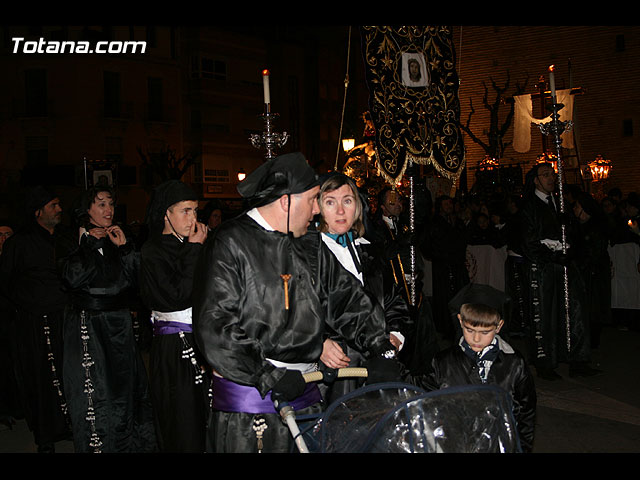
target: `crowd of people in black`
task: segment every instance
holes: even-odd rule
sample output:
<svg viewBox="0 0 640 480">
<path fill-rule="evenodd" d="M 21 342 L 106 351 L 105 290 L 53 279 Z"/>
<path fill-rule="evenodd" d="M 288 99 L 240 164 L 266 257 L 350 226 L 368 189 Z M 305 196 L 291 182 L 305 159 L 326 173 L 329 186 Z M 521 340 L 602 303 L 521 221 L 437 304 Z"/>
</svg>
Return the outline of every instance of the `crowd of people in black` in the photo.
<svg viewBox="0 0 640 480">
<path fill-rule="evenodd" d="M 0 224 L 0 271 L 2 307 L 2 421 L 10 426 L 15 418 L 26 418 L 40 452 L 52 452 L 57 441 L 72 438 L 76 452 L 218 452 L 291 451 L 291 437 L 274 410 L 273 399 L 293 402 L 301 413 L 319 412 L 328 401 L 360 385 L 356 382 L 320 387 L 304 383 L 301 374 L 312 369 L 365 365 L 371 382 L 403 379 L 431 390 L 464 383 L 497 383 L 513 396 L 523 452 L 532 450 L 535 416 L 535 390 L 527 364 L 542 378 L 557 379 L 557 362 L 569 362 L 571 375 L 599 375 L 590 364 L 590 351 L 597 347 L 602 324 L 617 322 L 637 329 L 634 309 L 611 316 L 611 245 L 640 242 L 638 196 L 613 190 L 601 202 L 574 186 L 564 187 L 564 213 L 560 211 L 556 176 L 551 164 L 538 164 L 527 173 L 523 195 L 495 198 L 441 196 L 420 206 L 414 228 L 408 225 L 406 199 L 391 187 L 379 192 L 375 209 L 349 178 L 339 173 L 318 177 L 301 154 L 286 154 L 266 162 L 238 186 L 247 210 L 230 218 L 223 205 L 212 201 L 198 214 L 198 198 L 192 188 L 176 179 L 157 186 L 148 207 L 144 233 L 134 237 L 114 219 L 116 192 L 104 185 L 88 189 L 74 208 L 74 225 L 63 225 L 59 198 L 46 187 L 33 187 L 25 206 L 26 223 L 19 228 Z M 507 249 L 504 293 L 471 286 L 466 252 L 470 244 Z M 510 336 L 526 337 L 528 349 L 520 355 L 507 342 Z M 570 330 L 565 329 L 565 276 L 569 278 Z M 432 284 L 432 296 L 424 295 L 425 280 Z"/>
</svg>

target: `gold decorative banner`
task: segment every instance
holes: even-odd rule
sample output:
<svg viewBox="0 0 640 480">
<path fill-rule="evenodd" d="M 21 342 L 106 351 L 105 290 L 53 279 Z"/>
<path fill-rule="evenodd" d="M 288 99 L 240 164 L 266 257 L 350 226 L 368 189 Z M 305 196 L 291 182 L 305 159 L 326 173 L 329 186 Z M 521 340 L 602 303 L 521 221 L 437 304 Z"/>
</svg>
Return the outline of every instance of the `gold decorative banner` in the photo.
<svg viewBox="0 0 640 480">
<path fill-rule="evenodd" d="M 425 165 L 432 164 L 442 177 L 457 181 L 464 166 L 464 146 L 459 124 L 458 76 L 455 67 L 455 51 L 452 38 L 452 28 L 444 26 L 362 26 L 361 32 L 367 84 L 370 92 L 369 99 L 370 112 L 376 133 L 376 154 L 379 172 L 388 182 L 394 184 L 400 181 L 410 161 Z"/>
</svg>

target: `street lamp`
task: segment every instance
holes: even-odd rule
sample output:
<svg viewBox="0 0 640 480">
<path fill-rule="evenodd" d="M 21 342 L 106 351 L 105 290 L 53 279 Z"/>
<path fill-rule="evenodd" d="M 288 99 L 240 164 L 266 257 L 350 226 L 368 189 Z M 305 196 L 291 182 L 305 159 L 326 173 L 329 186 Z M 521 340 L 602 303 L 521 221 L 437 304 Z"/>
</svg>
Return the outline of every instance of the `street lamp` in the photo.
<svg viewBox="0 0 640 480">
<path fill-rule="evenodd" d="M 343 151 L 347 152 L 354 148 L 355 144 L 355 139 L 353 138 L 343 138 L 342 141 Z"/>
</svg>

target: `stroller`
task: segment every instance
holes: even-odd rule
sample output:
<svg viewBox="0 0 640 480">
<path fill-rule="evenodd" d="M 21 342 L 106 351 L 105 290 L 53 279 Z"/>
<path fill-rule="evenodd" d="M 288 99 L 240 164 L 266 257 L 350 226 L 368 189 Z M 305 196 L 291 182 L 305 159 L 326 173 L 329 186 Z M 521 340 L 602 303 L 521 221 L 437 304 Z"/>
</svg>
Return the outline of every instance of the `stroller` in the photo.
<svg viewBox="0 0 640 480">
<path fill-rule="evenodd" d="M 291 412 L 281 414 L 289 426 L 299 451 L 303 453 L 517 453 L 521 451 L 509 394 L 497 386 L 485 385 L 455 387 L 429 392 L 409 384 L 396 382 L 366 385 L 341 397 L 326 408 L 324 412 L 316 416 L 301 416 L 292 421 L 295 415 Z M 341 369 L 338 377 L 355 376 L 347 369 Z"/>
</svg>

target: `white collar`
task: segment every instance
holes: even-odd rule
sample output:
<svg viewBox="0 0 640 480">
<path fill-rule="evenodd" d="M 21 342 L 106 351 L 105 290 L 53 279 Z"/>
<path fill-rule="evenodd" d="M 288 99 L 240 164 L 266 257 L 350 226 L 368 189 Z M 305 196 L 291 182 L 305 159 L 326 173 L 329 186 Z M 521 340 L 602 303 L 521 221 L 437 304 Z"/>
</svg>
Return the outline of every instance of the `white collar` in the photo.
<svg viewBox="0 0 640 480">
<path fill-rule="evenodd" d="M 546 194 L 536 188 L 535 191 L 536 196 L 545 202 L 548 202 L 548 197 L 551 196 L 555 204 L 554 193 Z"/>
<path fill-rule="evenodd" d="M 393 219 L 384 215 L 382 215 L 382 219 L 384 220 L 386 224 L 392 228 L 395 228 L 395 225 Z"/>
<path fill-rule="evenodd" d="M 269 231 L 275 231 L 275 229 L 270 225 L 268 223 L 260 213 L 257 208 L 253 208 L 247 212 L 247 215 L 251 218 L 257 223 L 265 229 Z"/>
</svg>

